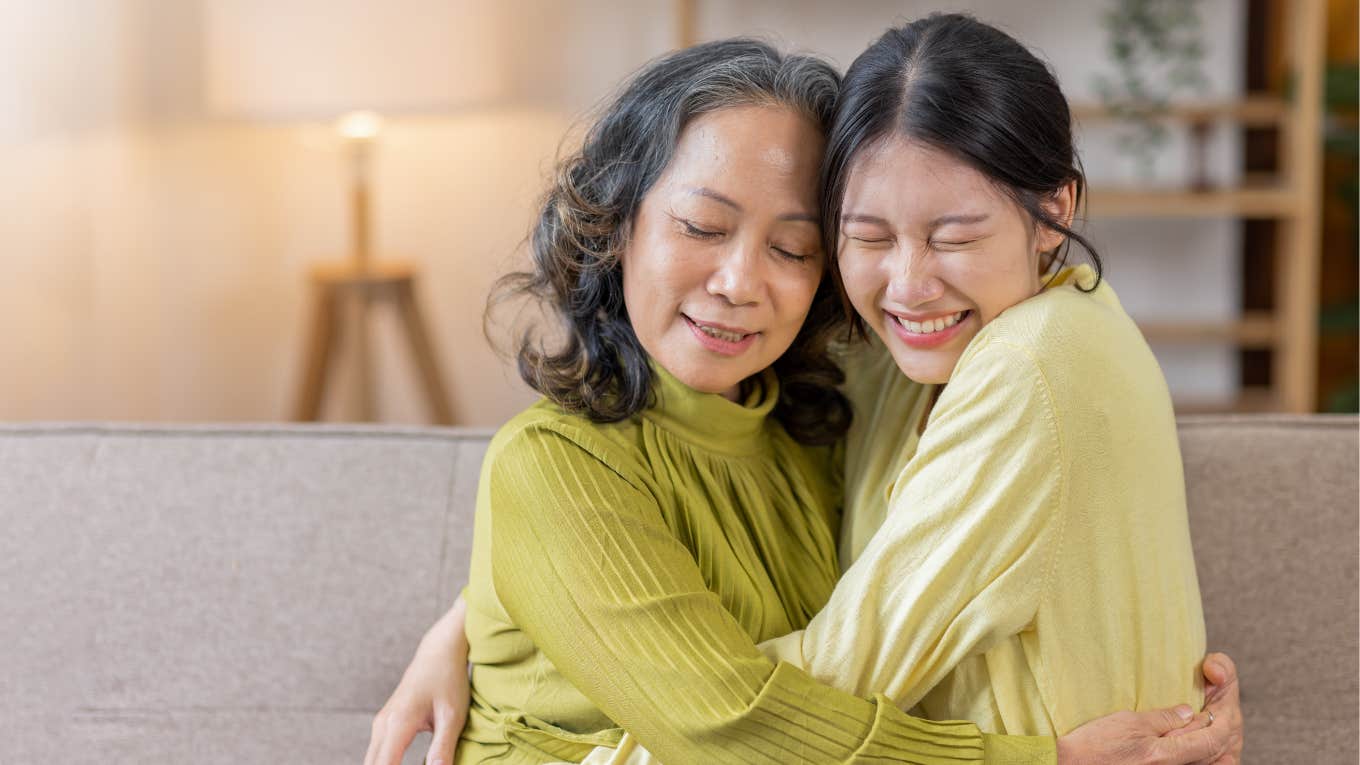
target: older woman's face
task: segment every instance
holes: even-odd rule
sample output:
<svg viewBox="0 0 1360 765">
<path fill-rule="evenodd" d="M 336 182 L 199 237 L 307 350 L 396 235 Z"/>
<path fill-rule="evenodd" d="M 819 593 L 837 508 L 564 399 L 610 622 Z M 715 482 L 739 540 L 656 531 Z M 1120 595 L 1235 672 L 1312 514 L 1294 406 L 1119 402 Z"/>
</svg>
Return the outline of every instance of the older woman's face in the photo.
<svg viewBox="0 0 1360 765">
<path fill-rule="evenodd" d="M 811 121 L 787 108 L 770 106 L 728 107 L 696 117 L 684 128 L 669 166 L 641 202 L 622 261 L 625 302 L 630 321 L 644 349 L 669 372 L 691 388 L 735 399 L 740 381 L 769 367 L 793 342 L 809 310 L 824 269 L 817 212 L 816 177 L 825 139 Z"/>
</svg>

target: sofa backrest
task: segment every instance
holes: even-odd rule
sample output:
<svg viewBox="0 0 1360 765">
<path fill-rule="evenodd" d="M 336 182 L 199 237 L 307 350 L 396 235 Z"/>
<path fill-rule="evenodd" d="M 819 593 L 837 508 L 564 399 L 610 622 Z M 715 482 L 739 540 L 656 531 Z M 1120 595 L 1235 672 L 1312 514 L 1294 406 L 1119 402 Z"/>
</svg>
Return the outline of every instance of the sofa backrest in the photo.
<svg viewBox="0 0 1360 765">
<path fill-rule="evenodd" d="M 236 763 L 277 761 L 358 762 L 365 748 L 371 718 L 393 687 L 424 629 L 447 607 L 465 581 L 478 470 L 490 433 L 455 429 L 327 426 L 109 426 L 53 424 L 0 426 L 0 659 L 0 764 L 55 761 Z M 1355 762 L 1357 726 L 1357 423 L 1355 418 L 1188 418 L 1181 427 L 1195 547 L 1212 648 L 1229 651 L 1242 670 L 1249 762 Z"/>
<path fill-rule="evenodd" d="M 1360 457 L 1355 417 L 1236 416 L 1182 419 L 1179 427 L 1194 548 L 1210 649 L 1229 652 L 1239 667 L 1246 726 L 1245 763 L 1354 763 L 1359 761 L 1357 707 L 1360 642 L 1360 610 L 1357 603 L 1357 560 L 1360 556 Z"/>
</svg>

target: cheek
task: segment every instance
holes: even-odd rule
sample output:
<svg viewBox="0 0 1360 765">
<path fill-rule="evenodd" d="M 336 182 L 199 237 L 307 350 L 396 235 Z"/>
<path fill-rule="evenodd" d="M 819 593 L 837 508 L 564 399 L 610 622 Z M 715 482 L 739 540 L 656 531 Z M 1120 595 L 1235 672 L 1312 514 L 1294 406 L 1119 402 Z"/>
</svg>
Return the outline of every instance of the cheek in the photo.
<svg viewBox="0 0 1360 765">
<path fill-rule="evenodd" d="M 852 252 L 843 254 L 839 260 L 839 271 L 844 288 L 853 305 L 862 311 L 873 302 L 874 298 L 884 287 L 877 266 L 877 258 L 869 254 Z"/>
<path fill-rule="evenodd" d="M 809 268 L 806 273 L 794 275 L 780 281 L 777 287 L 779 296 L 777 308 L 777 317 L 782 330 L 794 335 L 801 327 L 812 305 L 816 292 L 822 280 L 822 272 Z"/>
<path fill-rule="evenodd" d="M 960 289 L 968 300 L 975 304 L 985 324 L 1007 309 L 1031 297 L 1039 291 L 1040 285 L 1037 275 L 1030 269 L 1024 258 L 1004 258 L 985 255 L 959 262 L 943 274 L 946 281 Z"/>
<path fill-rule="evenodd" d="M 651 317 L 673 308 L 686 277 L 686 262 L 683 258 L 684 253 L 667 247 L 663 239 L 654 236 L 646 240 L 636 242 L 631 251 L 625 254 L 622 261 L 624 302 L 630 318 L 636 323 L 645 322 Z"/>
<path fill-rule="evenodd" d="M 640 265 L 631 258 L 626 257 L 621 261 L 624 308 L 632 323 L 636 326 L 645 316 L 646 301 L 645 290 L 645 275 L 639 272 Z"/>
</svg>

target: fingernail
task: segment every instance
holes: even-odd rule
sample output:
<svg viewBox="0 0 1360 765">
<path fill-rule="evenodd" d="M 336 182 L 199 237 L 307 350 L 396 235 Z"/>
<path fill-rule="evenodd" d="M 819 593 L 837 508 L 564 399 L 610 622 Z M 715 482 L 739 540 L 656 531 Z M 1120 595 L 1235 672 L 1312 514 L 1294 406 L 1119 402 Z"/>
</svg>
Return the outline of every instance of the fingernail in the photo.
<svg viewBox="0 0 1360 765">
<path fill-rule="evenodd" d="M 1188 706 L 1182 705 L 1175 708 L 1176 714 L 1184 721 L 1189 721 L 1193 716 L 1193 710 Z"/>
</svg>

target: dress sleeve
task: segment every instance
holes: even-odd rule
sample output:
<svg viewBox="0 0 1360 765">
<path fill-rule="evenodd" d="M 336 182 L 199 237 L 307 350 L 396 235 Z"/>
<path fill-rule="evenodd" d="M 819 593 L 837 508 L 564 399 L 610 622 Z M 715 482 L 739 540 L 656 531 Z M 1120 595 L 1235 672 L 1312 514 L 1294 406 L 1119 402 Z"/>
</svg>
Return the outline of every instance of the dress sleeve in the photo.
<svg viewBox="0 0 1360 765">
<path fill-rule="evenodd" d="M 803 667 L 815 678 L 831 680 L 852 693 L 882 692 L 903 708 L 911 708 L 964 659 L 1030 627 L 1046 588 L 1062 533 L 1063 460 L 1054 407 L 1040 368 L 1024 349 L 995 339 L 967 352 L 939 399 L 916 450 L 892 487 L 885 521 L 837 585 L 829 601 L 804 630 L 764 644 L 767 654 Z"/>
<path fill-rule="evenodd" d="M 966 722 L 936 723 L 911 718 L 883 697 L 859 698 L 817 682 L 799 667 L 768 660 L 705 584 L 691 553 L 674 538 L 649 492 L 600 453 L 566 433 L 540 427 L 518 433 L 494 458 L 490 471 L 493 586 L 510 616 L 567 680 L 664 763 L 811 763 L 908 762 L 956 765 L 985 762 L 984 739 L 975 725 Z"/>
</svg>

